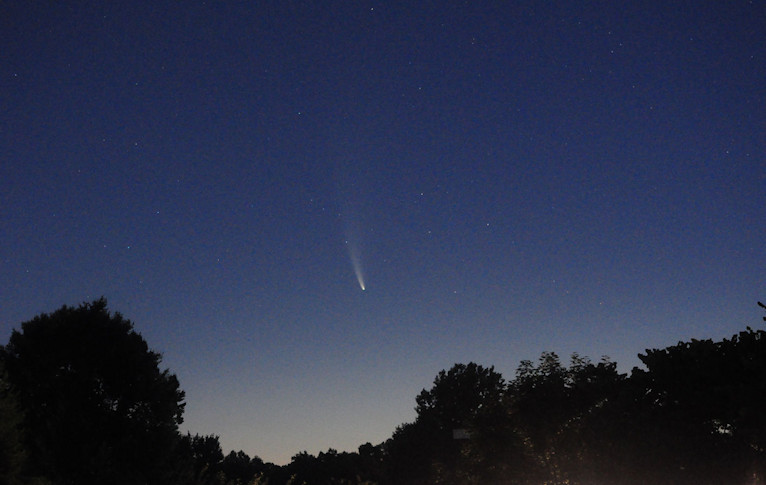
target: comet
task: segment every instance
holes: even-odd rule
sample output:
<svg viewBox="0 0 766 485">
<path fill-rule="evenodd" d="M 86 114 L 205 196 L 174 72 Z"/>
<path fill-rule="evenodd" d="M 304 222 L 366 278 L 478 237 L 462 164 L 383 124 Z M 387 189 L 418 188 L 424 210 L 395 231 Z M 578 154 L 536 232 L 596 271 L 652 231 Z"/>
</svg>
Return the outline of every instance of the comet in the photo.
<svg viewBox="0 0 766 485">
<path fill-rule="evenodd" d="M 361 262 L 361 257 L 360 252 L 358 246 L 349 240 L 347 240 L 346 244 L 348 248 L 350 258 L 356 278 L 361 290 L 364 291 L 366 290 L 364 279 L 364 275 L 363 268 Z"/>
<path fill-rule="evenodd" d="M 357 273 L 357 279 L 359 283 L 360 287 L 362 291 L 365 291 L 365 287 L 364 282 L 360 274 Z"/>
<path fill-rule="evenodd" d="M 345 245 L 348 251 L 354 274 L 360 289 L 366 291 L 364 267 L 362 263 L 362 255 L 364 247 L 364 242 L 362 228 L 365 226 L 361 201 L 365 200 L 365 193 L 363 189 L 364 171 L 353 159 L 341 159 L 334 173 L 336 182 L 335 186 L 340 208 L 338 214 L 343 224 Z"/>
</svg>

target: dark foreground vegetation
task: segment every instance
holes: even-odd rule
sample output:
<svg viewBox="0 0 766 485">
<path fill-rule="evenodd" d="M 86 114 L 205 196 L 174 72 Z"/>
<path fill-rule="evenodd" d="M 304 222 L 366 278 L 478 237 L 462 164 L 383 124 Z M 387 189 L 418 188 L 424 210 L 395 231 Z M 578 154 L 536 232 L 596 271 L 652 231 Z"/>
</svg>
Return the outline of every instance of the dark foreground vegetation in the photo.
<svg viewBox="0 0 766 485">
<path fill-rule="evenodd" d="M 209 485 L 418 484 L 654 484 L 685 485 L 762 483 L 766 474 L 766 332 L 749 328 L 723 341 L 693 340 L 638 356 L 646 367 L 621 375 L 607 358 L 597 363 L 573 354 L 567 366 L 553 353 L 543 353 L 538 362 L 522 361 L 510 382 L 493 369 L 474 364 L 457 364 L 436 376 L 432 387 L 416 396 L 417 419 L 398 427 L 388 441 L 377 445 L 364 444 L 355 452 L 298 453 L 285 467 L 266 463 L 241 451 L 224 455 L 217 437 L 180 434 L 185 398 L 176 376 L 160 368 L 160 357 L 120 314 L 110 314 L 104 299 L 76 307 L 65 307 L 22 324 L 0 351 L 0 484 L 115 484 Z"/>
</svg>

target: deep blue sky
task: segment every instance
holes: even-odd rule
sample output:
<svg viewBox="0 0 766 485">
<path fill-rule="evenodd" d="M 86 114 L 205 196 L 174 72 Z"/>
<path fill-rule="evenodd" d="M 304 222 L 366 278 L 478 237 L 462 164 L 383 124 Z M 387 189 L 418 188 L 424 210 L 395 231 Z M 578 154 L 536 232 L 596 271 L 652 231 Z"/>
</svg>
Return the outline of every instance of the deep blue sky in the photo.
<svg viewBox="0 0 766 485">
<path fill-rule="evenodd" d="M 536 359 L 543 350 L 613 358 L 624 372 L 639 364 L 637 353 L 691 338 L 723 338 L 761 320 L 755 301 L 766 298 L 766 11 L 763 1 L 631 2 L 594 1 L 446 2 L 50 2 L 5 2 L 0 8 L 0 341 L 6 342 L 12 328 L 42 312 L 106 296 L 112 309 L 128 316 L 179 379 L 188 399 L 184 431 L 219 435 L 225 451 L 236 448 L 280 464 L 299 451 L 348 450 L 387 439 L 398 424 L 414 419 L 414 398 L 440 370 L 468 360 L 492 366 L 511 379 L 520 359 Z M 367 291 L 357 281 L 349 251 L 356 253 Z"/>
</svg>

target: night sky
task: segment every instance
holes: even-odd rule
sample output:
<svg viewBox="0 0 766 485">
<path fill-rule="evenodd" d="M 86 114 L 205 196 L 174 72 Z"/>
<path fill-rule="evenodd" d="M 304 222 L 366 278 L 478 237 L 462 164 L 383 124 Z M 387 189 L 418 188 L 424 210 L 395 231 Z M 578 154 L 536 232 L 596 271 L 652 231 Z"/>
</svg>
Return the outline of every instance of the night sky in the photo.
<svg viewBox="0 0 766 485">
<path fill-rule="evenodd" d="M 397 425 L 414 419 L 414 398 L 443 369 L 474 360 L 512 378 L 520 359 L 536 359 L 542 351 L 613 358 L 624 373 L 640 363 L 636 354 L 692 338 L 723 338 L 761 322 L 756 301 L 766 299 L 766 10 L 764 1 L 626 2 L 571 1 L 457 2 L 453 1 L 153 2 L 4 2 L 0 7 L 0 343 L 7 343 L 12 328 L 40 313 L 106 296 L 110 309 L 128 317 L 179 380 L 188 397 L 183 432 L 219 435 L 225 453 L 234 448 L 282 465 L 299 451 L 348 450 L 387 439 Z"/>
</svg>

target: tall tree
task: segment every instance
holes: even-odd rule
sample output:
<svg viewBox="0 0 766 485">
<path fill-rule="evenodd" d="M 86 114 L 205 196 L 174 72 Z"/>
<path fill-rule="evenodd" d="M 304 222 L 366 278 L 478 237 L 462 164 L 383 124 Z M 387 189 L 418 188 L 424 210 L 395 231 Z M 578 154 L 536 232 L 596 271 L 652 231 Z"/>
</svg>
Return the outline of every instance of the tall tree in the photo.
<svg viewBox="0 0 766 485">
<path fill-rule="evenodd" d="M 214 435 L 200 435 L 198 434 L 192 435 L 188 433 L 182 440 L 182 447 L 186 449 L 191 458 L 193 470 L 193 485 L 223 485 L 225 481 L 225 477 L 222 469 L 222 464 L 224 457 L 218 436 Z"/>
<path fill-rule="evenodd" d="M 257 474 L 264 470 L 264 462 L 257 456 L 250 458 L 244 451 L 232 452 L 225 456 L 221 464 L 221 468 L 226 478 L 228 485 L 246 485 L 250 483 Z"/>
<path fill-rule="evenodd" d="M 515 474 L 518 483 L 548 483 L 553 484 L 574 483 L 589 483 L 594 470 L 598 469 L 596 451 L 601 435 L 596 433 L 603 424 L 604 410 L 609 408 L 625 378 L 617 373 L 615 364 L 606 359 L 597 364 L 591 363 L 589 359 L 573 354 L 569 368 L 562 365 L 557 355 L 552 352 L 543 352 L 537 367 L 530 361 L 521 361 L 516 377 L 510 384 L 506 399 L 512 425 L 512 431 L 517 437 L 515 442 L 524 444 L 521 448 L 514 449 L 516 461 L 523 465 L 507 472 Z"/>
<path fill-rule="evenodd" d="M 456 364 L 448 371 L 441 370 L 434 380 L 433 387 L 429 390 L 423 390 L 416 398 L 416 410 L 419 420 L 431 420 L 439 429 L 444 431 L 451 436 L 454 429 L 466 428 L 481 411 L 500 403 L 505 389 L 505 382 L 502 376 L 491 367 L 487 368 L 472 362 L 468 364 Z"/>
<path fill-rule="evenodd" d="M 64 306 L 51 314 L 43 314 L 21 324 L 21 331 L 14 330 L 7 345 L 0 349 L 0 357 L 5 364 L 10 382 L 17 393 L 25 418 L 30 458 L 35 468 L 58 484 L 102 484 L 165 483 L 167 479 L 169 455 L 178 439 L 178 425 L 182 422 L 184 395 L 175 376 L 159 368 L 161 355 L 148 349 L 147 343 L 133 328 L 133 324 L 118 313 L 112 314 L 107 310 L 107 302 L 104 298 L 75 307 Z"/>
<path fill-rule="evenodd" d="M 468 364 L 455 364 L 449 371 L 442 370 L 436 377 L 432 388 L 421 392 L 416 399 L 417 418 L 414 423 L 400 426 L 386 445 L 387 483 L 475 483 L 473 460 L 469 459 L 466 445 L 467 439 L 480 423 L 488 422 L 500 409 L 505 388 L 504 378 L 491 367 L 487 368 L 472 362 Z"/>
<path fill-rule="evenodd" d="M 766 478 L 766 418 L 763 413 L 766 402 L 766 331 L 756 330 L 748 329 L 720 342 L 693 339 L 661 350 L 649 350 L 639 357 L 647 367 L 647 371 L 635 370 L 633 379 L 642 381 L 653 427 L 660 427 L 666 431 L 662 441 L 653 451 L 662 455 L 660 460 L 679 483 L 720 483 L 734 479 L 744 480 L 753 474 Z"/>
</svg>

